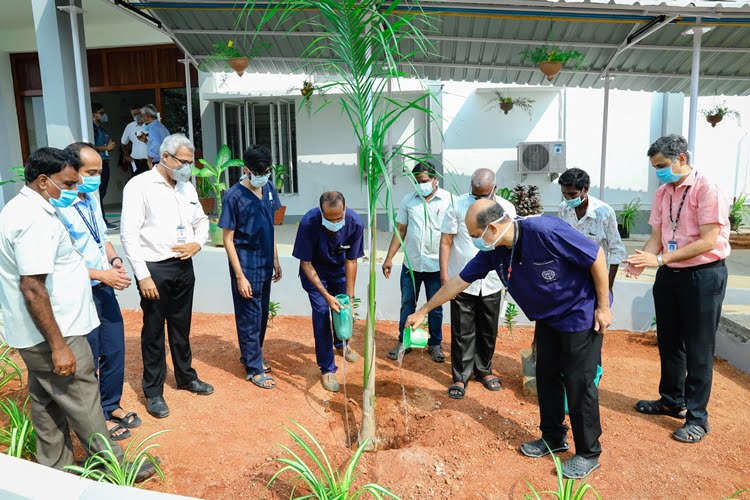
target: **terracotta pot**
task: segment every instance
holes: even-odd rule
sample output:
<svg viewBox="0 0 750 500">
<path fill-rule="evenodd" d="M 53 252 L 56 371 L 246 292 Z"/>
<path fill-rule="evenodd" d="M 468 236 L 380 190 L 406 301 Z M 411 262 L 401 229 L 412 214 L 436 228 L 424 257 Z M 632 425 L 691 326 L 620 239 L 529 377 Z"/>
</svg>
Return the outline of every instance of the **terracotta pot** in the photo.
<svg viewBox="0 0 750 500">
<path fill-rule="evenodd" d="M 510 110 L 513 109 L 514 105 L 512 102 L 510 103 L 501 102 L 500 105 L 501 110 L 503 110 L 505 115 L 507 115 Z"/>
<path fill-rule="evenodd" d="M 274 225 L 281 225 L 283 224 L 286 208 L 286 206 L 282 206 L 277 210 L 275 211 L 274 216 Z"/>
<path fill-rule="evenodd" d="M 555 76 L 561 71 L 562 62 L 549 62 L 545 61 L 545 62 L 540 63 L 539 67 L 542 72 L 546 75 L 548 81 L 552 81 Z"/>
<path fill-rule="evenodd" d="M 313 89 L 307 88 L 302 88 L 301 90 L 301 94 L 307 99 L 308 99 L 312 96 L 313 92 Z"/>
<path fill-rule="evenodd" d="M 209 198 L 199 198 L 199 202 L 200 202 L 203 209 L 204 213 L 208 214 L 212 214 L 214 212 L 215 206 L 215 198 L 211 197 Z"/>
<path fill-rule="evenodd" d="M 228 59 L 229 64 L 232 69 L 240 76 L 244 75 L 244 71 L 249 65 L 249 59 L 246 57 L 240 57 L 238 58 L 232 58 Z"/>
<path fill-rule="evenodd" d="M 710 116 L 706 116 L 707 121 L 711 124 L 712 127 L 715 127 L 718 123 L 722 121 L 723 117 L 724 116 L 718 115 L 708 115 Z"/>
</svg>

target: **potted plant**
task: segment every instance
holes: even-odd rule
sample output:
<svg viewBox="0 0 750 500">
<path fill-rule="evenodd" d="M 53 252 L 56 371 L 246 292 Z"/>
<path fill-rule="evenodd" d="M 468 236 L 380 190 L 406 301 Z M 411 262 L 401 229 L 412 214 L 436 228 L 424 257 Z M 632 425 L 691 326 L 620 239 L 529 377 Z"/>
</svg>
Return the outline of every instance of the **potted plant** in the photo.
<svg viewBox="0 0 750 500">
<path fill-rule="evenodd" d="M 738 232 L 743 225 L 746 218 L 750 218 L 750 207 L 745 206 L 747 195 L 743 193 L 734 198 L 732 205 L 730 206 L 729 219 L 731 231 Z"/>
<path fill-rule="evenodd" d="M 518 184 L 514 188 L 509 200 L 516 208 L 517 215 L 526 217 L 540 215 L 544 212 L 541 202 L 539 190 L 537 186 L 531 185 L 525 186 Z"/>
<path fill-rule="evenodd" d="M 204 212 L 209 215 L 213 213 L 215 208 L 215 202 L 216 200 L 213 194 L 213 190 L 209 180 L 204 177 L 196 177 L 196 190 L 202 207 Z"/>
<path fill-rule="evenodd" d="M 216 217 L 210 219 L 210 225 L 209 234 L 211 242 L 216 246 L 223 246 L 223 231 L 218 225 L 218 220 L 221 214 L 222 208 L 222 194 L 228 188 L 223 181 L 224 172 L 231 167 L 241 167 L 245 164 L 242 159 L 231 159 L 232 154 L 230 148 L 225 144 L 220 147 L 214 166 L 202 158 L 198 160 L 202 167 L 193 166 L 192 174 L 196 177 L 196 184 L 200 179 L 208 185 L 214 196 L 216 212 Z"/>
<path fill-rule="evenodd" d="M 274 186 L 279 194 L 283 188 L 284 182 L 288 175 L 288 171 L 287 167 L 281 164 L 271 166 L 274 180 Z M 285 214 L 286 206 L 283 205 L 274 212 L 274 225 L 282 225 Z"/>
<path fill-rule="evenodd" d="M 640 211 L 641 203 L 640 198 L 634 198 L 631 202 L 624 204 L 622 209 L 618 214 L 619 221 L 618 228 L 621 238 L 625 239 L 629 238 L 631 233 L 634 228 L 636 223 L 640 218 Z"/>
<path fill-rule="evenodd" d="M 577 61 L 576 68 L 578 68 L 584 63 L 584 54 L 578 51 L 566 51 L 562 50 L 558 47 L 545 45 L 534 49 L 527 49 L 521 52 L 524 60 L 529 59 L 534 63 L 539 65 L 540 70 L 546 75 L 548 81 L 551 81 L 561 70 L 563 64 L 571 60 Z"/>
<path fill-rule="evenodd" d="M 249 65 L 250 60 L 268 46 L 265 44 L 261 44 L 249 51 L 242 51 L 237 48 L 234 41 L 230 40 L 226 42 L 218 42 L 213 45 L 213 49 L 210 55 L 210 59 L 219 60 L 226 60 L 231 68 L 241 77 Z"/>
<path fill-rule="evenodd" d="M 721 103 L 716 104 L 709 108 L 701 110 L 701 113 L 705 116 L 707 121 L 714 127 L 723 120 L 724 116 L 728 115 L 734 117 L 737 122 L 738 126 L 741 126 L 741 117 L 738 111 L 731 109 L 727 107 L 725 101 L 719 102 Z"/>
<path fill-rule="evenodd" d="M 503 188 L 499 188 L 496 192 L 496 196 L 498 196 L 512 203 L 511 199 L 513 194 L 513 192 L 510 188 L 504 187 Z"/>
<path fill-rule="evenodd" d="M 309 101 L 311 97 L 315 90 L 315 86 L 311 80 L 304 80 L 303 85 L 300 91 L 303 97 L 308 101 Z"/>
<path fill-rule="evenodd" d="M 517 106 L 529 114 L 530 121 L 532 117 L 532 106 L 535 101 L 534 99 L 523 97 L 514 98 L 509 95 L 506 95 L 501 92 L 495 92 L 496 98 L 496 105 L 507 115 L 510 110 Z"/>
</svg>

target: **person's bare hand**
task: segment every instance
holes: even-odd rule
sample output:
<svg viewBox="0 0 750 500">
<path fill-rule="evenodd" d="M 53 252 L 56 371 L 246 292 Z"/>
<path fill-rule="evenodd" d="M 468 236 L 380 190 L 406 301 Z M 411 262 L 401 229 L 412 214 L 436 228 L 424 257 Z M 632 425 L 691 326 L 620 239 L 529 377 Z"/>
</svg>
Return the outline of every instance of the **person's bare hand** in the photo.
<svg viewBox="0 0 750 500">
<path fill-rule="evenodd" d="M 623 262 L 629 264 L 629 267 L 641 268 L 650 267 L 654 268 L 659 266 L 657 256 L 654 254 L 642 251 L 643 250 L 636 250 L 636 254 L 628 256 Z"/>
<path fill-rule="evenodd" d="M 638 279 L 642 273 L 644 269 L 643 267 L 636 267 L 632 265 L 628 265 L 622 272 L 625 277 L 633 279 Z"/>
<path fill-rule="evenodd" d="M 126 162 L 130 163 L 134 161 L 132 157 L 132 156 L 126 154 L 124 157 L 126 161 Z"/>
<path fill-rule="evenodd" d="M 170 250 L 178 254 L 177 257 L 182 260 L 186 260 L 191 258 L 201 250 L 201 246 L 197 243 L 193 242 L 174 246 Z"/>
<path fill-rule="evenodd" d="M 139 286 L 141 291 L 141 295 L 148 300 L 159 300 L 160 296 L 157 288 L 152 278 L 148 277 L 143 279 L 139 281 Z"/>
<path fill-rule="evenodd" d="M 392 269 L 392 261 L 391 259 L 387 259 L 383 262 L 382 266 L 382 270 L 385 277 L 387 279 L 390 277 Z"/>
<path fill-rule="evenodd" d="M 282 277 L 282 269 L 281 267 L 278 259 L 274 259 L 274 263 L 273 282 L 275 283 L 279 281 Z"/>
<path fill-rule="evenodd" d="M 412 329 L 417 328 L 422 324 L 427 313 L 422 311 L 422 309 L 418 309 L 416 312 L 407 317 L 406 322 L 405 320 L 404 328 L 408 327 Z"/>
<path fill-rule="evenodd" d="M 74 374 L 76 370 L 76 362 L 74 354 L 67 344 L 63 343 L 60 347 L 53 349 L 51 354 L 54 367 L 54 373 L 61 376 L 69 376 Z"/>
<path fill-rule="evenodd" d="M 595 319 L 594 327 L 595 331 L 603 335 L 612 323 L 612 313 L 610 307 L 602 307 L 596 309 L 594 313 L 594 321 Z"/>
<path fill-rule="evenodd" d="M 342 307 L 340 303 L 336 297 L 332 295 L 328 294 L 326 297 L 326 300 L 331 310 L 337 313 L 339 313 Z"/>
<path fill-rule="evenodd" d="M 105 147 L 106 152 L 107 151 L 111 151 L 115 149 L 116 145 L 111 139 Z"/>
<path fill-rule="evenodd" d="M 241 297 L 248 299 L 252 298 L 253 294 L 251 285 L 244 275 L 237 277 L 236 281 L 237 287 Z"/>
<path fill-rule="evenodd" d="M 117 290 L 123 290 L 129 287 L 131 283 L 131 279 L 127 276 L 127 272 L 123 269 L 112 268 L 108 270 L 100 272 L 99 281 Z"/>
</svg>

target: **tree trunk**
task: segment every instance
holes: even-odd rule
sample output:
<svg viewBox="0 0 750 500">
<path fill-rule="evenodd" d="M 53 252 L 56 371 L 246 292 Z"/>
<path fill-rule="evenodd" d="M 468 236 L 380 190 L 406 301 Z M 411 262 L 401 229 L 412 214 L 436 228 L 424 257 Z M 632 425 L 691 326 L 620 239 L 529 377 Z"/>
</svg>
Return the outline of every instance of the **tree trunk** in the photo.
<svg viewBox="0 0 750 500">
<path fill-rule="evenodd" d="M 367 175 L 370 209 L 369 229 L 370 233 L 370 263 L 368 293 L 368 305 L 366 323 L 364 355 L 364 369 L 362 417 L 361 431 L 359 438 L 361 443 L 368 439 L 367 451 L 373 451 L 377 445 L 375 413 L 375 363 L 376 359 L 375 334 L 376 289 L 377 271 L 376 223 L 377 207 L 377 177 L 373 179 L 373 175 Z"/>
</svg>

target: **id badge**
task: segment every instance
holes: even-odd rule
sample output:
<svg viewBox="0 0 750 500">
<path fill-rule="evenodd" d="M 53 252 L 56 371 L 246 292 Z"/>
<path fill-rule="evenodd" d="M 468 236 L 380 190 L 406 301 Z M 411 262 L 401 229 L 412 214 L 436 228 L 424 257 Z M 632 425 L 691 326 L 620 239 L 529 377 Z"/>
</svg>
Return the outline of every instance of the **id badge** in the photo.
<svg viewBox="0 0 750 500">
<path fill-rule="evenodd" d="M 187 231 L 185 226 L 181 225 L 180 225 L 176 227 L 177 243 L 181 245 L 186 243 L 187 241 Z"/>
<path fill-rule="evenodd" d="M 672 240 L 673 241 L 668 241 L 667 248 L 667 252 L 673 252 L 677 250 L 678 246 L 677 247 L 677 242 Z"/>
</svg>

